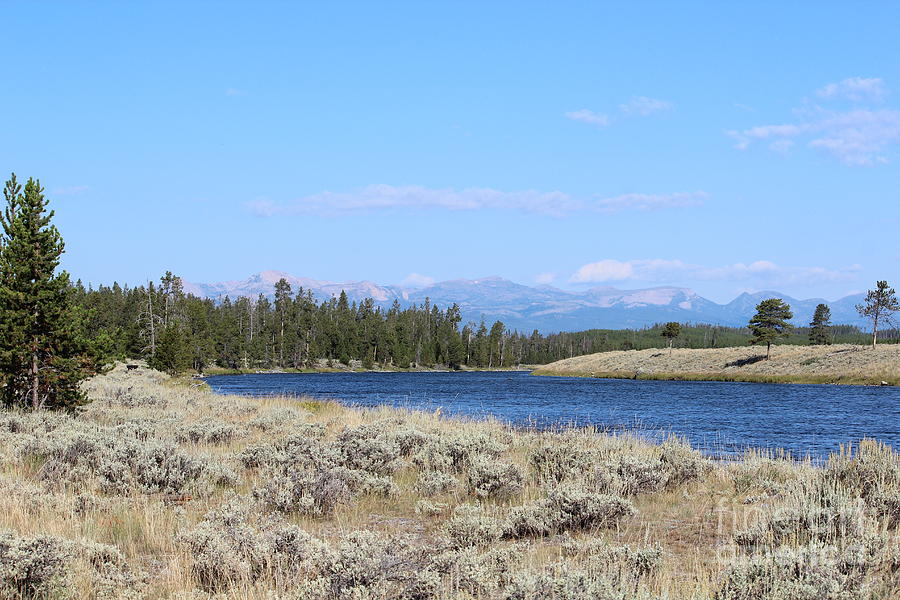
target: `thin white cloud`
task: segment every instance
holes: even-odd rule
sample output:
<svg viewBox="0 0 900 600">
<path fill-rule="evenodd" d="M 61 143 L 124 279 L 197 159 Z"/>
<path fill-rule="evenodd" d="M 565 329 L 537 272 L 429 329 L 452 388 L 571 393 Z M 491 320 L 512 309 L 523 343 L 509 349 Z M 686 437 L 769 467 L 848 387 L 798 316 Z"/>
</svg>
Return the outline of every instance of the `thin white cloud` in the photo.
<svg viewBox="0 0 900 600">
<path fill-rule="evenodd" d="M 628 194 L 620 197 L 582 200 L 560 191 L 541 192 L 533 190 L 506 192 L 488 188 L 448 189 L 433 189 L 420 186 L 396 186 L 377 184 L 349 192 L 322 192 L 286 202 L 276 202 L 262 197 L 247 204 L 250 211 L 258 216 L 269 217 L 283 215 L 310 214 L 329 216 L 388 210 L 449 210 L 454 211 L 503 210 L 542 214 L 559 217 L 576 212 L 587 211 L 610 213 L 632 210 L 655 210 L 695 205 L 707 195 L 702 192 L 653 195 L 645 194 Z"/>
<path fill-rule="evenodd" d="M 717 280 L 724 281 L 744 281 L 751 280 L 771 284 L 836 282 L 853 280 L 860 269 L 857 264 L 841 269 L 829 269 L 822 267 L 787 267 L 778 265 L 770 261 L 761 260 L 748 263 L 738 263 L 715 267 L 687 263 L 676 259 L 643 259 L 623 261 L 612 259 L 606 259 L 581 266 L 570 278 L 570 282 L 583 284 L 621 282 L 634 280 L 646 282 L 662 283 Z"/>
<path fill-rule="evenodd" d="M 868 100 L 875 101 L 881 101 L 887 93 L 882 79 L 878 78 L 873 78 L 851 77 L 835 83 L 831 83 L 816 91 L 816 95 L 822 98 L 844 98 L 855 102 L 859 102 Z"/>
<path fill-rule="evenodd" d="M 590 124 L 599 127 L 605 127 L 610 124 L 610 120 L 607 115 L 595 112 L 588 109 L 582 109 L 574 111 L 566 112 L 564 116 L 569 119 Z"/>
<path fill-rule="evenodd" d="M 862 166 L 888 162 L 887 154 L 895 145 L 900 144 L 900 110 L 882 109 L 878 110 L 858 109 L 847 111 L 833 111 L 818 108 L 809 113 L 804 123 L 760 126 L 740 131 L 725 132 L 736 141 L 735 147 L 742 150 L 747 149 L 754 141 L 769 140 L 774 150 L 783 151 L 785 141 L 805 143 L 807 147 L 823 151 L 847 165 Z"/>
<path fill-rule="evenodd" d="M 435 283 L 435 279 L 431 277 L 417 273 L 409 273 L 401 282 L 401 286 L 416 288 L 423 288 L 431 286 Z"/>
<path fill-rule="evenodd" d="M 671 110 L 673 106 L 670 102 L 642 96 L 635 96 L 628 102 L 619 106 L 620 111 L 625 114 L 632 115 L 648 116 L 654 113 Z"/>
<path fill-rule="evenodd" d="M 548 285 L 554 282 L 556 278 L 556 274 L 554 273 L 546 272 L 535 275 L 534 279 L 535 283 L 543 285 Z"/>
<path fill-rule="evenodd" d="M 236 88 L 227 88 L 225 91 L 225 95 L 230 97 L 241 96 L 246 96 L 247 92 L 244 90 Z"/>
<path fill-rule="evenodd" d="M 681 208 L 701 205 L 709 195 L 705 192 L 700 191 L 696 192 L 685 192 L 666 194 L 653 194 L 631 193 L 618 196 L 597 199 L 592 203 L 596 209 L 602 212 L 618 212 L 627 210 L 652 211 L 673 208 Z"/>
<path fill-rule="evenodd" d="M 724 132 L 735 141 L 735 149 L 746 150 L 756 142 L 767 142 L 770 149 L 783 154 L 801 144 L 808 148 L 820 151 L 852 167 L 889 163 L 888 153 L 900 143 L 900 110 L 859 106 L 849 109 L 840 110 L 819 106 L 796 111 L 799 117 L 798 122 L 769 125 L 762 125 L 740 130 L 731 130 Z M 881 79 L 850 78 L 838 83 L 830 84 L 817 91 L 818 96 L 829 99 L 845 98 L 858 102 L 883 99 L 886 93 Z"/>
</svg>

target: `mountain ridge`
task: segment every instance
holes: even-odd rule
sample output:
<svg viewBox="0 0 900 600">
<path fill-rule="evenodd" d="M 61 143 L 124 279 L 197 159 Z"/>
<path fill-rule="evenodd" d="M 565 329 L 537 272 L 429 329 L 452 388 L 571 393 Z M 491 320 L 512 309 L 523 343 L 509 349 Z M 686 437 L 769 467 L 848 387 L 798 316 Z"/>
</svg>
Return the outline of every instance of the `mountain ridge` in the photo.
<svg viewBox="0 0 900 600">
<path fill-rule="evenodd" d="M 817 304 L 824 303 L 832 309 L 832 323 L 862 326 L 868 324 L 856 313 L 855 305 L 861 301 L 863 294 L 850 295 L 831 302 L 819 298 L 797 299 L 776 291 L 744 292 L 725 304 L 719 304 L 703 297 L 690 288 L 675 286 L 659 286 L 630 290 L 624 290 L 609 286 L 599 286 L 580 291 L 564 290 L 548 285 L 530 286 L 514 282 L 495 275 L 474 279 L 458 279 L 436 282 L 424 287 L 378 284 L 371 281 L 333 282 L 295 276 L 282 271 L 269 270 L 256 273 L 245 279 L 211 283 L 184 282 L 185 292 L 215 300 L 240 297 L 273 296 L 275 283 L 283 277 L 296 293 L 300 287 L 312 291 L 317 300 L 325 301 L 345 291 L 351 302 L 371 298 L 380 306 L 386 308 L 397 302 L 402 306 L 424 303 L 426 299 L 443 308 L 455 303 L 459 305 L 464 321 L 501 320 L 510 328 L 525 331 L 536 329 L 542 332 L 572 331 L 596 328 L 637 328 L 667 321 L 702 323 L 731 326 L 744 326 L 755 311 L 755 307 L 763 298 L 778 297 L 791 305 L 795 315 L 794 325 L 806 325 L 810 320 Z"/>
</svg>

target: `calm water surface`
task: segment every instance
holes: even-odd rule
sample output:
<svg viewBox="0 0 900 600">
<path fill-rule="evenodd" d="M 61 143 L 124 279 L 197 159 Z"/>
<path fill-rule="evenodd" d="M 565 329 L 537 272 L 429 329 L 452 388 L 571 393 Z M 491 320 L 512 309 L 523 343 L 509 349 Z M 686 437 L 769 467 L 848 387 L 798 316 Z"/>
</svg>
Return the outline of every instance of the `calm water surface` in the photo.
<svg viewBox="0 0 900 600">
<path fill-rule="evenodd" d="M 843 444 L 871 436 L 900 449 L 900 387 L 615 380 L 533 376 L 525 372 L 463 372 L 459 373 L 371 373 L 257 374 L 208 377 L 207 381 L 216 392 L 258 396 L 282 394 L 337 400 L 348 405 L 368 406 L 387 405 L 426 410 L 440 409 L 443 414 L 477 417 L 492 416 L 515 425 L 550 427 L 561 425 L 594 425 L 616 431 L 630 430 L 655 439 L 673 433 L 685 436 L 697 447 L 714 454 L 729 454 L 750 447 L 787 449 L 796 456 L 810 455 L 820 460 Z"/>
</svg>

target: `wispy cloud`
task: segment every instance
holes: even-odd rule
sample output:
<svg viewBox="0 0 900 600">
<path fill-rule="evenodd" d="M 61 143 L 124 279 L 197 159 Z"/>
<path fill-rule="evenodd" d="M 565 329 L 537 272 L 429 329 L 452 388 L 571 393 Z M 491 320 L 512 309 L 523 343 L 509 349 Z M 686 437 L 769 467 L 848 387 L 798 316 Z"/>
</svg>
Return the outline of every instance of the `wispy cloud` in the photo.
<svg viewBox="0 0 900 600">
<path fill-rule="evenodd" d="M 324 192 L 303 197 L 287 203 L 278 203 L 263 199 L 250 203 L 251 211 L 260 216 L 270 216 L 290 214 L 307 214 L 332 215 L 394 209 L 443 209 L 455 211 L 464 211 L 484 209 L 516 210 L 526 212 L 563 215 L 579 208 L 579 202 L 560 191 L 542 192 L 531 190 L 517 192 L 504 192 L 488 188 L 472 188 L 460 190 L 448 189 L 432 189 L 420 186 L 396 186 L 377 184 L 367 186 L 356 191 L 344 193 Z"/>
<path fill-rule="evenodd" d="M 720 266 L 708 266 L 687 263 L 676 259 L 641 259 L 624 261 L 605 259 L 584 265 L 570 277 L 570 282 L 583 284 L 621 282 L 633 280 L 658 283 L 719 280 L 724 281 L 745 281 L 752 280 L 770 285 L 796 283 L 810 284 L 814 283 L 847 281 L 855 279 L 860 267 L 856 265 L 841 269 L 829 269 L 822 267 L 786 267 L 764 260 Z"/>
<path fill-rule="evenodd" d="M 710 196 L 705 192 L 700 191 L 696 192 L 683 192 L 667 194 L 654 194 L 632 193 L 612 197 L 600 198 L 594 201 L 594 207 L 598 210 L 611 213 L 629 210 L 652 211 L 673 208 L 691 207 L 700 205 Z"/>
<path fill-rule="evenodd" d="M 401 281 L 400 285 L 405 287 L 420 288 L 429 287 L 435 283 L 435 278 L 417 273 L 410 273 Z"/>
<path fill-rule="evenodd" d="M 821 150 L 848 165 L 861 166 L 888 162 L 887 152 L 900 141 L 900 111 L 887 109 L 874 110 L 863 108 L 846 111 L 834 111 L 818 108 L 808 113 L 803 123 L 759 126 L 744 130 L 725 132 L 736 141 L 735 147 L 742 150 L 747 148 L 755 141 L 769 141 L 770 148 L 777 151 L 783 151 L 798 142 L 804 143 L 807 147 Z"/>
<path fill-rule="evenodd" d="M 53 195 L 57 196 L 74 195 L 82 194 L 90 189 L 89 186 L 81 185 L 77 185 L 75 186 L 61 187 L 55 188 L 49 192 Z"/>
<path fill-rule="evenodd" d="M 554 273 L 546 272 L 535 275 L 534 279 L 535 283 L 543 285 L 548 285 L 554 282 L 556 278 L 556 274 Z"/>
<path fill-rule="evenodd" d="M 900 110 L 862 106 L 841 110 L 820 106 L 795 111 L 799 118 L 794 122 L 770 125 L 762 125 L 740 130 L 731 130 L 724 132 L 734 140 L 736 149 L 745 150 L 757 142 L 766 142 L 771 150 L 784 154 L 799 144 L 809 148 L 822 151 L 847 165 L 862 166 L 889 162 L 887 154 L 895 145 L 900 144 Z M 886 93 L 881 79 L 850 78 L 838 83 L 829 84 L 816 92 L 818 96 L 828 99 L 844 98 L 857 102 L 882 99 Z"/>
<path fill-rule="evenodd" d="M 247 96 L 247 91 L 242 89 L 234 88 L 227 88 L 225 91 L 225 95 L 230 97 L 241 96 Z"/>
<path fill-rule="evenodd" d="M 647 116 L 659 112 L 671 110 L 673 106 L 670 102 L 642 96 L 635 96 L 628 102 L 619 106 L 620 111 L 628 115 L 634 115 Z"/>
<path fill-rule="evenodd" d="M 878 78 L 873 78 L 851 77 L 835 83 L 830 83 L 816 91 L 816 95 L 822 98 L 845 98 L 855 102 L 859 102 L 868 100 L 875 101 L 881 101 L 887 93 L 882 79 Z"/>
<path fill-rule="evenodd" d="M 606 127 L 611 123 L 608 115 L 595 112 L 586 108 L 574 111 L 566 112 L 565 117 L 569 119 L 590 124 L 599 127 Z"/>
<path fill-rule="evenodd" d="M 489 188 L 447 189 L 433 189 L 415 185 L 399 186 L 376 184 L 349 192 L 322 192 L 286 202 L 276 202 L 262 197 L 247 204 L 251 212 L 262 217 L 298 214 L 312 214 L 328 216 L 387 210 L 448 210 L 452 211 L 503 210 L 542 214 L 559 217 L 582 211 L 612 213 L 630 210 L 647 211 L 692 206 L 700 203 L 707 195 L 703 192 L 664 194 L 628 194 L 616 197 L 580 199 L 560 191 L 543 192 L 532 190 L 505 192 Z"/>
</svg>

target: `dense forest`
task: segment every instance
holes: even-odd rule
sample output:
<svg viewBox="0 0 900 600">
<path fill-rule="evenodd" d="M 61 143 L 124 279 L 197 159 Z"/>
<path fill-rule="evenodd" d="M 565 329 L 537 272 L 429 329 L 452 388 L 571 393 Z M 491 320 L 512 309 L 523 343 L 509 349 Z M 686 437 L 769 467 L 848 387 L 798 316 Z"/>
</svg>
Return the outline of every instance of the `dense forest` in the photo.
<svg viewBox="0 0 900 600">
<path fill-rule="evenodd" d="M 377 306 L 373 299 L 350 303 L 345 295 L 319 303 L 307 289 L 293 290 L 284 279 L 277 284 L 274 297 L 224 299 L 220 302 L 185 294 L 179 278 L 167 272 L 158 284 L 134 287 L 115 285 L 89 289 L 78 282 L 72 287 L 86 336 L 109 357 L 145 357 L 156 367 L 170 371 L 192 368 L 201 371 L 214 367 L 230 369 L 312 369 L 358 361 L 365 368 L 381 367 L 398 368 L 442 366 L 452 368 L 494 368 L 530 364 L 542 364 L 577 355 L 612 350 L 664 347 L 668 341 L 661 336 L 663 325 L 637 330 L 594 330 L 546 335 L 511 331 L 501 322 L 462 322 L 459 306 L 437 307 L 426 300 L 424 304 L 402 307 L 397 303 L 387 310 Z M 706 325 L 684 325 L 674 346 L 694 348 L 746 345 L 750 336 L 746 329 Z M 829 330 L 833 342 L 865 343 L 867 337 L 854 326 L 834 326 Z M 809 343 L 807 328 L 797 328 L 784 343 Z"/>
</svg>

